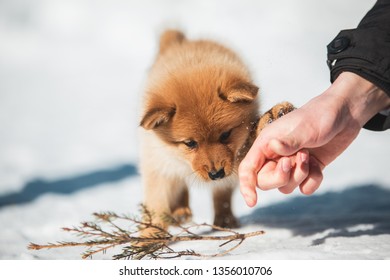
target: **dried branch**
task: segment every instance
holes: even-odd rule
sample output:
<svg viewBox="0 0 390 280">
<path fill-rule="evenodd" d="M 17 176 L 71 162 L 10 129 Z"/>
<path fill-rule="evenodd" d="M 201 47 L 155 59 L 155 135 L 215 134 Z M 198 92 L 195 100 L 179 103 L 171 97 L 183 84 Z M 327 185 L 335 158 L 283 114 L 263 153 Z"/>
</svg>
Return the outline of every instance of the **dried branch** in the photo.
<svg viewBox="0 0 390 280">
<path fill-rule="evenodd" d="M 109 249 L 111 249 L 116 246 L 125 245 L 122 249 L 121 253 L 112 256 L 113 259 L 141 259 L 145 258 L 156 259 L 163 259 L 176 258 L 185 256 L 200 257 L 215 257 L 224 255 L 232 251 L 242 244 L 245 239 L 264 234 L 264 231 L 258 231 L 247 233 L 240 233 L 233 230 L 219 227 L 207 224 L 197 224 L 181 225 L 171 217 L 164 217 L 177 227 L 179 231 L 174 234 L 152 223 L 153 214 L 149 210 L 142 206 L 141 210 L 143 214 L 142 219 L 125 215 L 119 215 L 112 212 L 93 213 L 97 222 L 83 222 L 79 227 L 63 228 L 64 231 L 74 233 L 87 240 L 79 242 L 67 242 L 49 243 L 44 245 L 40 245 L 33 243 L 29 244 L 28 249 L 35 250 L 71 247 L 85 247 L 89 248 L 82 254 L 82 259 L 90 258 L 94 255 L 101 252 L 105 253 Z M 170 245 L 180 242 L 187 242 L 189 241 L 209 241 L 222 242 L 218 247 L 220 248 L 225 247 L 220 252 L 209 254 L 200 253 L 190 249 L 182 250 L 175 250 Z M 156 230 L 156 234 L 149 237 L 143 237 L 139 235 L 141 229 L 150 228 Z M 205 235 L 194 233 L 194 230 L 208 230 L 208 233 L 213 232 L 217 232 L 221 235 Z M 225 246 L 233 242 L 237 243 L 235 245 L 227 248 Z M 125 223 L 127 229 L 123 228 L 119 223 Z"/>
</svg>

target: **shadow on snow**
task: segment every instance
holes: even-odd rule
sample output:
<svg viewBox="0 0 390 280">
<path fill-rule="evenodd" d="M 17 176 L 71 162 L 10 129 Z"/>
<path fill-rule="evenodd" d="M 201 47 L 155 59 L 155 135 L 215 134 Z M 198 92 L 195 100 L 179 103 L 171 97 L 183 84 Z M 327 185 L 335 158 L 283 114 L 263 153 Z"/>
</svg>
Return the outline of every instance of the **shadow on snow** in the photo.
<svg viewBox="0 0 390 280">
<path fill-rule="evenodd" d="M 50 181 L 38 179 L 27 183 L 20 192 L 13 193 L 0 196 L 0 208 L 8 205 L 21 204 L 30 202 L 47 193 L 66 194 L 70 194 L 81 190 L 91 188 L 101 184 L 115 182 L 137 174 L 137 167 L 131 164 L 125 164 L 111 169 L 101 170 L 68 178 Z"/>
<path fill-rule="evenodd" d="M 307 197 L 303 196 L 262 208 L 255 209 L 251 214 L 241 217 L 240 220 L 242 225 L 258 224 L 270 227 L 291 229 L 294 235 L 309 236 L 318 233 L 325 233 L 325 237 L 319 238 L 313 241 L 312 245 L 318 245 L 324 243 L 327 238 L 342 236 L 348 237 L 364 235 L 377 235 L 385 233 L 390 233 L 390 190 L 382 188 L 376 185 L 364 185 L 345 190 L 341 192 L 331 192 Z M 367 226 L 362 228 L 355 227 L 362 224 Z"/>
</svg>

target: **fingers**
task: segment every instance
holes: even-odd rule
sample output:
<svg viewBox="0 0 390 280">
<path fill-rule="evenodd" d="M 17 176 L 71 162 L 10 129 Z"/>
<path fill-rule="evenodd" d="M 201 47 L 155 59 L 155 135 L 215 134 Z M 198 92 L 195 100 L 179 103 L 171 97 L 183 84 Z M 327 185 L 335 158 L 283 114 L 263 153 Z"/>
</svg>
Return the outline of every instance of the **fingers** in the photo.
<svg viewBox="0 0 390 280">
<path fill-rule="evenodd" d="M 297 153 L 295 158 L 296 164 L 290 175 L 290 179 L 287 184 L 279 188 L 279 191 L 285 194 L 288 194 L 293 192 L 296 187 L 300 185 L 308 178 L 310 169 L 309 168 L 309 154 L 307 150 L 302 150 Z"/>
<path fill-rule="evenodd" d="M 261 190 L 268 190 L 278 188 L 280 192 L 288 194 L 294 191 L 297 186 L 300 186 L 300 189 L 303 194 L 309 195 L 315 192 L 321 184 L 323 177 L 321 164 L 314 156 L 310 156 L 308 150 L 302 150 L 297 152 L 295 156 L 285 157 L 281 158 L 276 161 L 266 161 L 258 174 L 257 178 L 258 186 Z"/>
<path fill-rule="evenodd" d="M 303 194 L 310 195 L 314 193 L 319 187 L 323 179 L 322 169 L 325 167 L 313 156 L 310 156 L 310 160 L 309 165 L 310 173 L 308 177 L 300 184 L 300 189 Z"/>
<path fill-rule="evenodd" d="M 252 162 L 249 161 L 251 160 L 245 161 L 245 158 L 241 163 L 239 167 L 239 177 L 240 191 L 246 203 L 249 207 L 251 207 L 255 206 L 257 202 L 256 183 L 256 177 L 257 171 L 259 168 Z"/>
<path fill-rule="evenodd" d="M 274 188 L 278 188 L 286 185 L 290 180 L 290 175 L 292 167 L 292 160 L 288 157 L 284 157 L 276 161 L 267 161 L 259 172 L 257 176 L 257 185 L 260 189 L 265 190 L 269 190 Z"/>
<path fill-rule="evenodd" d="M 257 195 L 256 191 L 257 181 L 257 173 L 262 167 L 265 161 L 265 157 L 263 153 L 263 149 L 261 149 L 259 144 L 260 140 L 256 140 L 240 164 L 238 172 L 239 173 L 239 177 L 240 191 L 243 196 L 246 203 L 249 207 L 255 206 L 257 202 Z"/>
<path fill-rule="evenodd" d="M 250 166 L 241 163 L 239 167 L 240 192 L 244 198 L 245 201 L 248 206 L 251 207 L 255 206 L 257 202 L 256 183 L 256 170 L 254 166 L 248 167 Z"/>
</svg>

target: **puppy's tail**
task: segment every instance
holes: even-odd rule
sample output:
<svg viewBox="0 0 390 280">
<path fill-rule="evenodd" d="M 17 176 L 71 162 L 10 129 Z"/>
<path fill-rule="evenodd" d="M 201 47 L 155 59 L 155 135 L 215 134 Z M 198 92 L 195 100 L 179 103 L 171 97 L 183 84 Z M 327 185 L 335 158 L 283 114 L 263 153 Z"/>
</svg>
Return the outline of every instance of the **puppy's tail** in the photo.
<svg viewBox="0 0 390 280">
<path fill-rule="evenodd" d="M 185 36 L 181 31 L 175 30 L 166 30 L 160 37 L 159 49 L 160 53 L 161 53 L 165 52 L 168 48 L 174 44 L 179 44 L 183 41 L 185 40 Z"/>
</svg>

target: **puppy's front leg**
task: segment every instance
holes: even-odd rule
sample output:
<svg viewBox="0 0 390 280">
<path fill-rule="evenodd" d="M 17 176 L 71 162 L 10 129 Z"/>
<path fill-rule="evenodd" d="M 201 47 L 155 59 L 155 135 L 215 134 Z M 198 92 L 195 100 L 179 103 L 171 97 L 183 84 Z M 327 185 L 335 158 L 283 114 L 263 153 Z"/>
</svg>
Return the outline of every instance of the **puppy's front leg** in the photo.
<svg viewBox="0 0 390 280">
<path fill-rule="evenodd" d="M 183 182 L 172 187 L 171 187 L 169 200 L 169 204 L 171 212 L 172 217 L 176 222 L 181 223 L 189 222 L 192 218 L 192 214 L 191 210 L 189 206 L 189 194 L 187 186 Z"/>
<path fill-rule="evenodd" d="M 263 128 L 275 120 L 296 109 L 291 103 L 287 102 L 283 102 L 277 104 L 270 109 L 261 116 L 258 122 L 256 133 L 256 137 L 260 133 Z"/>
<path fill-rule="evenodd" d="M 183 181 L 176 179 L 168 178 L 154 174 L 151 174 L 144 176 L 145 182 L 144 203 L 146 208 L 151 214 L 151 223 L 159 227 L 164 230 L 168 229 L 170 218 L 174 219 L 179 223 L 184 222 L 191 218 L 192 215 L 189 206 L 189 196 L 187 187 Z M 155 228 L 146 228 L 142 230 L 141 235 L 145 237 L 149 237 L 153 235 L 158 234 L 158 230 Z"/>
<path fill-rule="evenodd" d="M 214 215 L 215 215 L 214 220 L 214 225 L 225 228 L 235 228 L 239 227 L 239 224 L 232 212 L 231 205 L 231 200 L 233 191 L 233 187 L 216 187 L 213 189 Z"/>
</svg>

